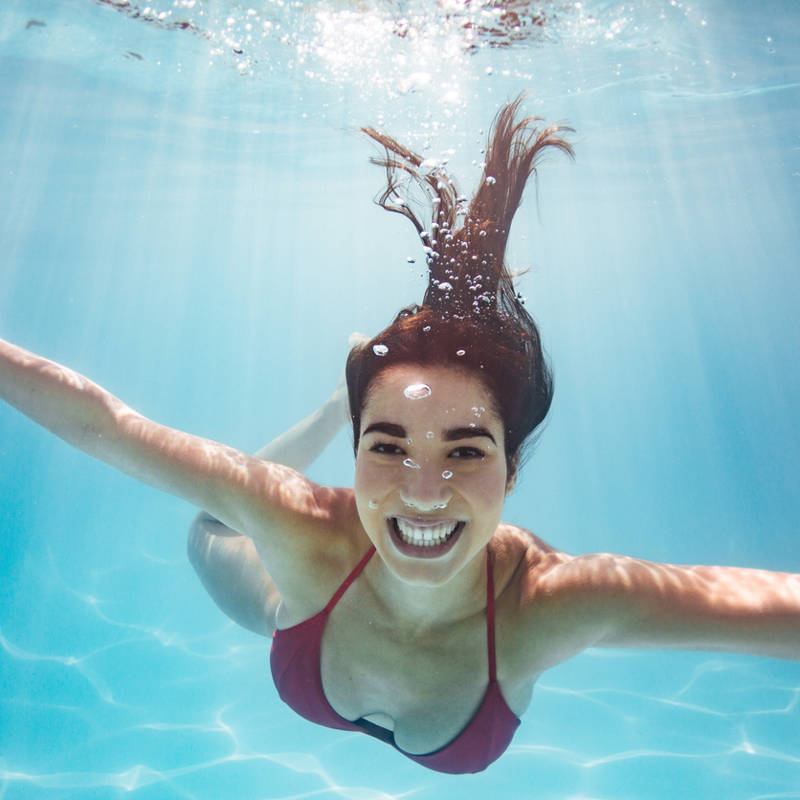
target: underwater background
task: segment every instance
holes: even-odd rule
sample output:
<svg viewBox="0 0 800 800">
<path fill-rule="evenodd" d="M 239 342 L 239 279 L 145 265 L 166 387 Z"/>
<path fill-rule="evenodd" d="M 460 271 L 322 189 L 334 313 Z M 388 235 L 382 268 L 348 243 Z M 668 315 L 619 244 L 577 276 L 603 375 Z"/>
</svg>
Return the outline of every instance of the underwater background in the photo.
<svg viewBox="0 0 800 800">
<path fill-rule="evenodd" d="M 474 189 L 488 126 L 500 105 L 525 90 L 527 112 L 574 126 L 575 164 L 555 155 L 544 162 L 514 223 L 508 256 L 555 367 L 556 396 L 549 421 L 504 514 L 569 553 L 609 551 L 676 563 L 718 563 L 800 572 L 799 302 L 800 294 L 800 6 L 790 0 L 509 2 L 504 9 L 490 2 L 215 0 L 3 0 L 0 23 L 0 336 L 77 369 L 157 421 L 253 451 L 324 401 L 338 380 L 351 331 L 375 332 L 424 291 L 424 253 L 411 225 L 370 202 L 383 184 L 361 125 L 378 127 L 448 167 L 466 195 Z M 428 772 L 376 740 L 312 726 L 281 704 L 267 673 L 267 642 L 229 623 L 206 596 L 184 554 L 191 507 L 94 463 L 3 405 L 0 418 L 0 799 L 109 800 L 349 798 L 616 800 L 800 798 L 800 665 L 736 655 L 594 650 L 544 675 L 510 750 L 483 774 L 455 777 Z M 347 485 L 353 477 L 350 438 L 344 431 L 308 474 L 324 484 Z"/>
</svg>

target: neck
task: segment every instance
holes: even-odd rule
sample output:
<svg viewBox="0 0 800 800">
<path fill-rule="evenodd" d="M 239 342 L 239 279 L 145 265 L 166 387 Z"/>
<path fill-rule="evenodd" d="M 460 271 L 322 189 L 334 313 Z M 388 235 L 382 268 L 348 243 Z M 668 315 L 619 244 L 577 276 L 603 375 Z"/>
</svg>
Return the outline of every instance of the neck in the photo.
<svg viewBox="0 0 800 800">
<path fill-rule="evenodd" d="M 389 570 L 377 553 L 364 576 L 379 603 L 396 624 L 417 631 L 449 626 L 482 612 L 486 605 L 486 594 L 487 580 L 486 569 L 487 551 L 484 547 L 454 576 L 444 584 L 434 586 L 402 580 Z"/>
</svg>

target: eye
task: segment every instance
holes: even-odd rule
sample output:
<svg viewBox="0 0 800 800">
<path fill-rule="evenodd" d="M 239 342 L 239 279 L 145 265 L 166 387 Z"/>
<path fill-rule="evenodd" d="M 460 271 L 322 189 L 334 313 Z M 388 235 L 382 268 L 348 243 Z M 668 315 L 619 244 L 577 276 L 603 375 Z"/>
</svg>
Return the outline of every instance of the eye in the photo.
<svg viewBox="0 0 800 800">
<path fill-rule="evenodd" d="M 485 453 L 481 450 L 475 447 L 467 446 L 462 446 L 450 452 L 450 457 L 462 459 L 481 459 L 485 457 Z"/>
<path fill-rule="evenodd" d="M 370 452 L 373 452 L 385 455 L 403 455 L 405 454 L 402 448 L 395 444 L 386 442 L 377 442 L 369 448 Z"/>
</svg>

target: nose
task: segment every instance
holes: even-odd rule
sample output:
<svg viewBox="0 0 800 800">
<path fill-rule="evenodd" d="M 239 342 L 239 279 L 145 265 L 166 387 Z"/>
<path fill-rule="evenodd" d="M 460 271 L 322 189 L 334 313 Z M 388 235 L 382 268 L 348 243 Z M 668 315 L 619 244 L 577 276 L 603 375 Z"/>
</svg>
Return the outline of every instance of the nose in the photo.
<svg viewBox="0 0 800 800">
<path fill-rule="evenodd" d="M 444 472 L 433 464 L 421 465 L 408 458 L 404 463 L 404 479 L 399 490 L 402 503 L 423 513 L 446 508 L 452 497 L 452 491 L 447 482 L 452 473 Z"/>
</svg>

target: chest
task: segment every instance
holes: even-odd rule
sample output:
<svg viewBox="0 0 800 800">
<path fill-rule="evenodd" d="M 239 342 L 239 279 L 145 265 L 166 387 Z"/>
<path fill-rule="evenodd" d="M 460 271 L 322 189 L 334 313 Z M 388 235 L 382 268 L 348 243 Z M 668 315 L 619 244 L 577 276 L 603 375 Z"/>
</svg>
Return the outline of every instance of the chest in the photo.
<svg viewBox="0 0 800 800">
<path fill-rule="evenodd" d="M 323 630 L 320 651 L 320 673 L 325 696 L 334 710 L 347 719 L 364 718 L 393 731 L 396 745 L 410 753 L 428 753 L 436 750 L 459 735 L 469 724 L 482 701 L 489 682 L 490 668 L 487 616 L 485 611 L 458 623 L 438 630 L 416 630 L 400 629 L 370 602 L 369 597 L 354 586 L 333 609 Z M 498 669 L 497 675 L 505 700 L 516 714 L 520 714 L 529 701 L 532 685 Z M 495 663 L 502 647 L 495 646 Z"/>
</svg>

